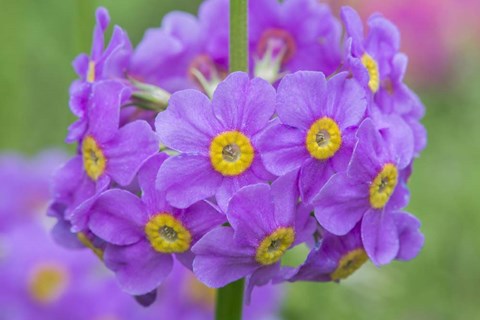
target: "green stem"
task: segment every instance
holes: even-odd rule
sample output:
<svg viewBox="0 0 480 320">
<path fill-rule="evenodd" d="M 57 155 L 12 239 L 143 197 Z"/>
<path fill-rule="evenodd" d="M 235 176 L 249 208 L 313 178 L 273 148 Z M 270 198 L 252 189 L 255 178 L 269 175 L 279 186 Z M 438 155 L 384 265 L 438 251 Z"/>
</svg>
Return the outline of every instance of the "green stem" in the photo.
<svg viewBox="0 0 480 320">
<path fill-rule="evenodd" d="M 230 36 L 229 59 L 230 63 L 229 72 L 239 71 L 248 72 L 248 37 L 247 28 L 248 0 L 230 0 Z M 222 288 L 218 289 L 216 303 L 216 320 L 241 320 L 243 307 L 244 283 L 244 279 L 240 279 Z"/>
<path fill-rule="evenodd" d="M 218 289 L 217 293 L 216 306 L 216 320 L 241 320 L 242 318 L 243 303 L 244 283 L 244 279 L 240 279 L 222 288 Z"/>
<path fill-rule="evenodd" d="M 248 37 L 247 32 L 247 14 L 248 0 L 230 0 L 230 45 L 229 49 L 230 67 L 230 72 L 241 71 L 248 72 L 248 54 L 247 41 Z"/>
</svg>

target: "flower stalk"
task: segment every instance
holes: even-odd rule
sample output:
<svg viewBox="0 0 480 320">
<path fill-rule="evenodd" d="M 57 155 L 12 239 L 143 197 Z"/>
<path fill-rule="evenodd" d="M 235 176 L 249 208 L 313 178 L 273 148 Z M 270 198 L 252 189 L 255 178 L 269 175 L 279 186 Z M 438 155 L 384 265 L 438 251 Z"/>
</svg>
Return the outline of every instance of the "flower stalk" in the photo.
<svg viewBox="0 0 480 320">
<path fill-rule="evenodd" d="M 239 71 L 248 72 L 248 41 L 247 24 L 248 0 L 230 0 L 230 24 L 229 71 L 232 72 Z M 236 320 L 242 319 L 244 288 L 244 279 L 240 279 L 217 290 L 216 309 L 216 319 L 219 320 L 223 319 Z"/>
</svg>

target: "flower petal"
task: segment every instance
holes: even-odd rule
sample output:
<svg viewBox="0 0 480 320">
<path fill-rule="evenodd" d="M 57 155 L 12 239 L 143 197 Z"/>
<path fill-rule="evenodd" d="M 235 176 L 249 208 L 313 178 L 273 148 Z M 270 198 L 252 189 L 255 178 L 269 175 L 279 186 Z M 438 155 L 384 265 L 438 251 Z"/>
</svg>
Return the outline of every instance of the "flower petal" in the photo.
<svg viewBox="0 0 480 320">
<path fill-rule="evenodd" d="M 317 197 L 313 201 L 315 208 L 315 215 L 320 224 L 328 231 L 336 235 L 344 235 L 349 232 L 362 217 L 369 207 L 368 196 L 368 186 L 354 183 L 349 179 L 345 173 L 340 173 L 334 175 L 326 184 Z"/>
<path fill-rule="evenodd" d="M 93 233 L 107 242 L 118 245 L 129 245 L 135 243 L 144 238 L 144 227 L 148 219 L 145 207 L 139 198 L 127 191 L 117 189 L 113 189 L 105 192 L 98 198 L 91 208 L 88 226 Z"/>
<path fill-rule="evenodd" d="M 229 227 L 219 227 L 209 232 L 194 246 L 192 250 L 196 255 L 193 264 L 193 270 L 198 279 L 208 286 L 215 288 L 222 287 L 230 283 L 253 273 L 259 266 L 255 259 L 255 249 L 238 243 L 234 240 L 233 229 Z"/>
<path fill-rule="evenodd" d="M 156 119 L 155 126 L 161 142 L 171 148 L 181 152 L 208 155 L 211 142 L 214 136 L 221 131 L 220 125 L 214 115 L 212 107 L 207 97 L 203 94 L 196 90 L 183 90 L 172 95 L 169 101 L 169 105 L 166 111 L 160 112 Z"/>
<path fill-rule="evenodd" d="M 276 124 L 265 131 L 259 138 L 258 146 L 265 167 L 272 173 L 279 176 L 291 171 L 300 167 L 304 161 L 310 158 L 305 145 L 305 132 L 293 127 L 281 124 Z"/>
<path fill-rule="evenodd" d="M 278 88 L 276 108 L 279 117 L 283 124 L 306 130 L 310 128 L 311 124 L 323 115 L 321 107 L 325 105 L 327 94 L 327 82 L 323 73 L 319 72 L 305 71 L 300 71 L 293 74 L 286 75 L 282 80 Z"/>
<path fill-rule="evenodd" d="M 395 223 L 394 215 L 390 212 L 375 210 L 371 209 L 366 212 L 361 224 L 361 235 L 363 244 L 368 255 L 374 264 L 378 266 L 386 264 L 390 262 L 397 256 L 399 249 L 399 238 L 397 229 Z"/>
<path fill-rule="evenodd" d="M 110 269 L 115 272 L 117 280 L 124 291 L 132 295 L 141 295 L 150 292 L 158 287 L 166 278 L 172 269 L 173 265 L 173 260 L 171 255 L 157 253 L 152 249 L 148 243 L 143 241 L 126 247 L 120 246 L 108 245 L 105 251 L 104 258 L 106 266 Z"/>
<path fill-rule="evenodd" d="M 265 127 L 273 115 L 275 108 L 275 90 L 269 83 L 262 79 L 258 78 L 250 80 L 247 73 L 240 72 L 236 72 L 231 74 L 222 82 L 218 86 L 212 98 L 212 103 L 215 114 L 226 130 L 238 130 L 250 136 L 255 134 Z"/>
<path fill-rule="evenodd" d="M 228 220 L 235 231 L 235 238 L 240 242 L 252 246 L 256 246 L 267 236 L 282 225 L 277 224 L 275 213 L 275 208 L 272 199 L 271 190 L 269 185 L 264 183 L 254 184 L 242 188 L 233 196 L 229 203 L 227 211 L 227 216 Z M 288 211 L 292 214 L 292 211 Z"/>
<path fill-rule="evenodd" d="M 118 183 L 123 186 L 130 184 L 145 160 L 159 151 L 158 139 L 148 123 L 142 120 L 137 120 L 122 127 L 117 133 L 113 139 L 104 145 L 104 154 L 107 160 L 106 172 Z"/>
<path fill-rule="evenodd" d="M 153 156 L 147 160 L 139 171 L 138 176 L 138 182 L 140 187 L 142 191 L 142 200 L 145 204 L 149 212 L 160 212 L 164 210 L 168 205 L 164 194 L 156 189 L 156 181 L 159 169 L 165 160 L 168 159 L 168 155 L 164 153 L 158 153 Z"/>
<path fill-rule="evenodd" d="M 410 260 L 416 257 L 424 244 L 424 237 L 419 229 L 421 225 L 420 221 L 412 215 L 406 212 L 398 212 L 394 214 L 395 223 L 398 231 L 400 246 L 399 251 L 395 259 L 400 260 Z"/>
<path fill-rule="evenodd" d="M 310 204 L 313 200 L 319 193 L 326 183 L 333 175 L 335 172 L 332 165 L 332 161 L 328 160 L 324 161 L 311 158 L 305 162 L 301 168 L 300 172 L 299 181 L 299 186 L 302 199 L 305 203 Z"/>
<path fill-rule="evenodd" d="M 169 158 L 161 166 L 156 180 L 157 186 L 160 192 L 165 192 L 167 201 L 176 208 L 186 208 L 198 201 L 206 199 L 214 195 L 222 182 L 223 176 L 216 172 L 212 167 L 209 158 L 203 156 L 187 155 L 182 155 Z"/>
</svg>

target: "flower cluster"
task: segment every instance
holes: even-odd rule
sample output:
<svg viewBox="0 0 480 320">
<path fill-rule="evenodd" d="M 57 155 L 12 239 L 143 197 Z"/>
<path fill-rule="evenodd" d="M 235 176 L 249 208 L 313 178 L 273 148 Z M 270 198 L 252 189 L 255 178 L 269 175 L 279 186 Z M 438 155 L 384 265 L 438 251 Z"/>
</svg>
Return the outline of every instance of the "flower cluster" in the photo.
<svg viewBox="0 0 480 320">
<path fill-rule="evenodd" d="M 73 63 L 81 78 L 72 84 L 70 106 L 78 120 L 70 128 L 67 141 L 78 143 L 78 153 L 56 174 L 50 215 L 57 217 L 58 241 L 65 243 L 80 243 L 96 252 L 114 273 L 124 291 L 137 296 L 154 292 L 170 273 L 175 259 L 192 271 L 199 280 L 211 287 L 221 287 L 241 278 L 247 278 L 247 299 L 254 287 L 284 281 L 336 281 L 346 278 L 368 260 L 379 266 L 398 260 L 407 260 L 416 256 L 424 243 L 419 221 L 404 210 L 410 200 L 407 185 L 414 160 L 426 145 L 426 133 L 420 122 L 425 108 L 403 81 L 408 58 L 399 51 L 399 33 L 393 24 L 379 14 L 370 16 L 366 35 L 358 14 L 349 7 L 342 8 L 339 21 L 326 6 L 315 0 L 261 0 L 249 1 L 249 40 L 250 71 L 228 74 L 228 0 L 208 0 L 200 8 L 198 17 L 176 11 L 165 16 L 160 28 L 148 30 L 140 44 L 133 50 L 124 31 L 116 26 L 109 44 L 105 50 L 102 37 L 110 19 L 105 9 L 98 9 L 91 56 L 82 55 Z M 299 267 L 281 267 L 281 259 L 288 250 L 300 244 L 310 246 L 310 255 Z"/>
<path fill-rule="evenodd" d="M 174 264 L 171 274 L 162 285 L 158 293 L 158 299 L 147 309 L 140 307 L 131 296 L 119 290 L 112 275 L 93 254 L 87 251 L 80 252 L 66 249 L 57 245 L 49 234 L 49 219 L 45 219 L 46 207 L 49 197 L 48 186 L 51 174 L 65 158 L 64 154 L 58 151 L 46 151 L 31 160 L 19 154 L 0 154 L 0 213 L 1 217 L 0 234 L 0 271 L 2 282 L 0 290 L 0 307 L 2 318 L 21 320 L 37 319 L 41 320 L 62 319 L 82 320 L 87 319 L 139 319 L 143 320 L 163 318 L 183 320 L 200 319 L 213 319 L 216 290 L 207 287 L 199 282 L 192 273 L 178 263 Z M 252 297 L 252 303 L 245 311 L 244 319 L 274 319 L 273 315 L 277 313 L 282 299 L 281 286 L 263 286 Z M 136 298 L 142 304 L 150 303 L 154 294 Z"/>
</svg>

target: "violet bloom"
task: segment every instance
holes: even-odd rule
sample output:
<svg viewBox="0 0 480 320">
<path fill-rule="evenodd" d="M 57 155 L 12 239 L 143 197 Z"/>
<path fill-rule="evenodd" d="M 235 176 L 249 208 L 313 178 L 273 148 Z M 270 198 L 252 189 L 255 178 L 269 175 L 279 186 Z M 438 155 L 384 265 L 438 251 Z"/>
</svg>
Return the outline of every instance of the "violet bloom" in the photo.
<svg viewBox="0 0 480 320">
<path fill-rule="evenodd" d="M 411 163 L 411 158 L 405 157 L 403 153 L 403 148 L 410 149 L 410 147 L 394 144 L 394 138 L 388 144 L 377 130 L 371 119 L 366 119 L 361 125 L 357 133 L 358 141 L 347 172 L 338 173 L 330 179 L 313 202 L 317 219 L 324 228 L 335 235 L 343 235 L 347 233 L 361 220 L 361 234 L 364 247 L 371 260 L 377 265 L 385 264 L 391 261 L 397 255 L 399 248 L 399 234 L 395 226 L 394 214 L 407 205 L 409 197 L 403 171 Z"/>
<path fill-rule="evenodd" d="M 301 71 L 291 75 L 287 75 L 279 85 L 277 96 L 277 111 L 280 122 L 269 128 L 261 137 L 258 145 L 266 168 L 272 173 L 279 176 L 285 174 L 290 171 L 300 169 L 299 187 L 303 201 L 309 203 L 333 174 L 345 169 L 350 159 L 355 141 L 355 130 L 364 116 L 367 103 L 364 90 L 354 80 L 348 79 L 348 73 L 340 73 L 327 81 L 321 72 Z"/>
<path fill-rule="evenodd" d="M 346 6 L 341 9 L 341 16 L 346 29 L 347 43 L 347 52 L 346 67 L 352 71 L 356 79 L 373 93 L 377 92 L 381 85 L 387 85 L 382 81 L 387 78 L 391 71 L 391 62 L 396 53 L 398 53 L 400 45 L 400 35 L 398 29 L 388 20 L 379 14 L 375 14 L 370 17 L 368 21 L 369 31 L 365 39 L 363 25 L 360 17 L 353 8 Z"/>
<path fill-rule="evenodd" d="M 369 259 L 363 247 L 360 230 L 360 223 L 344 236 L 337 236 L 324 230 L 321 242 L 319 247 L 312 249 L 306 260 L 296 271 L 293 276 L 290 277 L 289 281 L 314 281 L 318 282 L 337 281 L 342 280 L 348 277 L 363 265 Z"/>
<path fill-rule="evenodd" d="M 373 93 L 375 104 L 372 104 L 372 108 L 379 107 L 383 113 L 400 115 L 409 126 L 415 138 L 414 150 L 417 157 L 426 145 L 426 131 L 419 121 L 424 115 L 424 107 L 417 95 L 404 84 L 403 80 L 407 65 L 407 57 L 399 52 L 400 42 L 400 34 L 396 26 L 379 14 L 372 15 L 368 20 L 369 30 L 368 35 L 364 39 L 362 21 L 357 13 L 351 7 L 343 7 L 341 13 L 349 39 L 347 43 L 348 49 L 346 65 L 353 73 L 356 79 Z"/>
<path fill-rule="evenodd" d="M 166 155 L 158 154 L 147 161 L 139 173 L 139 182 L 142 192 L 142 199 L 127 191 L 118 189 L 112 189 L 105 192 L 100 196 L 91 207 L 89 213 L 90 217 L 88 227 L 96 235 L 108 243 L 104 253 L 104 259 L 106 266 L 115 272 L 120 285 L 125 292 L 134 295 L 140 295 L 148 293 L 157 288 L 171 271 L 173 262 L 173 255 L 187 267 L 191 268 L 193 257 L 190 248 L 209 230 L 225 222 L 225 217 L 209 204 L 205 202 L 199 202 L 186 209 L 176 209 L 167 203 L 163 194 L 158 192 L 155 188 L 155 181 L 158 169 L 165 159 Z"/>
<path fill-rule="evenodd" d="M 157 116 L 156 129 L 162 143 L 181 153 L 166 160 L 158 172 L 157 186 L 172 206 L 185 208 L 200 200 L 215 196 L 220 208 L 225 209 L 232 194 L 243 186 L 267 180 L 272 177 L 264 168 L 259 154 L 256 149 L 257 138 L 259 134 L 267 125 L 274 112 L 275 90 L 265 81 L 258 78 L 250 80 L 246 73 L 237 72 L 228 76 L 218 87 L 211 101 L 203 94 L 194 90 L 187 90 L 175 93 L 170 99 L 168 109 Z"/>
<path fill-rule="evenodd" d="M 216 38 L 216 34 L 228 32 L 228 6 L 223 14 L 219 14 L 217 9 L 224 10 L 218 4 L 209 2 L 204 4 L 200 7 L 199 18 L 184 12 L 171 12 L 164 17 L 160 28 L 154 28 L 147 30 L 144 37 L 135 50 L 129 68 L 129 75 L 141 81 L 153 84 L 171 92 L 184 89 L 195 88 L 202 88 L 207 94 L 211 95 L 219 81 L 223 78 L 228 68 L 228 46 L 223 55 L 218 53 L 213 57 L 209 48 L 212 39 Z M 214 19 L 214 26 L 199 21 L 207 15 L 209 19 L 212 9 L 217 15 Z"/>
<path fill-rule="evenodd" d="M 92 85 L 92 94 L 89 101 L 87 117 L 88 121 L 88 128 L 79 148 L 81 154 L 71 159 L 57 175 L 54 189 L 58 191 L 54 195 L 57 201 L 68 206 L 65 217 L 73 223 L 75 231 L 83 231 L 87 218 L 85 213 L 92 202 L 83 203 L 107 188 L 112 180 L 122 186 L 130 184 L 144 161 L 159 150 L 158 139 L 148 123 L 140 120 L 129 123 L 119 129 L 119 119 L 120 107 L 129 96 L 130 90 L 118 82 L 114 81 L 100 81 Z M 81 204 L 85 206 L 75 212 Z"/>
<path fill-rule="evenodd" d="M 93 82 L 109 79 L 125 79 L 125 72 L 128 65 L 132 49 L 127 34 L 120 27 L 115 26 L 109 45 L 104 50 L 104 34 L 110 22 L 110 18 L 106 9 L 101 7 L 96 10 L 96 25 L 94 30 L 92 47 L 90 57 L 86 54 L 81 54 L 73 61 L 73 66 L 80 79 L 73 82 L 70 88 L 70 109 L 79 119 L 69 127 L 69 133 L 67 137 L 67 142 L 73 142 L 81 139 L 87 127 L 87 105 Z"/>
<path fill-rule="evenodd" d="M 276 0 L 257 0 L 249 2 L 249 50 L 254 61 L 255 75 L 264 78 L 273 83 L 285 72 L 294 72 L 300 70 L 308 70 L 321 71 L 328 75 L 334 72 L 340 65 L 341 55 L 340 49 L 341 27 L 340 23 L 332 14 L 328 6 L 315 0 L 288 0 L 280 3 Z"/>
<path fill-rule="evenodd" d="M 304 264 L 297 268 L 293 274 L 288 280 L 292 282 L 297 281 L 314 281 L 318 282 L 333 281 L 339 281 L 348 277 L 360 268 L 369 259 L 364 249 L 361 237 L 361 223 L 358 223 L 350 232 L 342 236 L 337 236 L 325 231 L 319 247 L 312 249 Z M 414 258 L 418 254 L 424 243 L 424 238 L 419 230 L 420 224 L 419 220 L 410 214 L 402 212 L 394 212 L 393 216 L 396 230 L 399 236 L 399 249 L 395 257 L 396 260 L 409 260 Z"/>
<path fill-rule="evenodd" d="M 420 122 L 425 113 L 425 107 L 419 98 L 403 81 L 407 66 L 408 58 L 403 54 L 399 53 L 394 56 L 389 77 L 389 84 L 388 88 L 379 90 L 375 97 L 375 106 L 378 106 L 379 111 L 385 114 L 392 115 L 399 115 L 409 127 L 412 132 L 414 141 L 413 146 L 413 151 L 415 156 L 419 156 L 420 152 L 426 147 L 427 139 L 427 134 L 425 128 Z"/>
<path fill-rule="evenodd" d="M 198 279 L 210 287 L 221 287 L 241 278 L 247 277 L 247 302 L 250 293 L 254 286 L 263 286 L 280 275 L 280 261 L 285 252 L 292 247 L 305 241 L 313 235 L 316 223 L 307 210 L 297 211 L 298 192 L 296 186 L 296 174 L 292 172 L 276 180 L 271 187 L 267 184 L 263 183 L 247 186 L 239 190 L 230 201 L 226 214 L 231 227 L 219 227 L 209 232 L 194 246 L 193 251 L 196 255 L 193 265 L 194 272 Z"/>
</svg>

